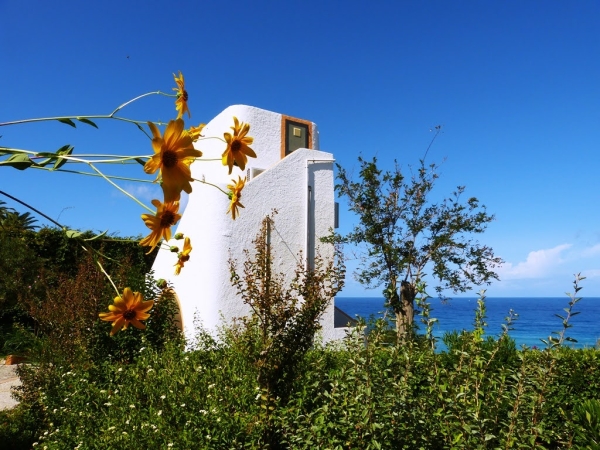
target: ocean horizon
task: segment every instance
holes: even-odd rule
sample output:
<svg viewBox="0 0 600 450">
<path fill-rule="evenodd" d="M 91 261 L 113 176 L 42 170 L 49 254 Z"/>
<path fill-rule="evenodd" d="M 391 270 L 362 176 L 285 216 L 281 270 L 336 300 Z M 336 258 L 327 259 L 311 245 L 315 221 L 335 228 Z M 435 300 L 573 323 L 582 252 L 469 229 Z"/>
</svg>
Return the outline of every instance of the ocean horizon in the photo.
<svg viewBox="0 0 600 450">
<path fill-rule="evenodd" d="M 512 324 L 509 334 L 515 341 L 518 349 L 522 346 L 544 348 L 541 338 L 547 340 L 553 331 L 561 331 L 563 327 L 561 319 L 556 314 L 567 316 L 563 308 L 568 308 L 569 297 L 489 297 L 485 299 L 486 309 L 486 336 L 499 336 L 502 332 L 502 326 L 511 309 L 519 316 Z M 441 339 L 446 332 L 466 330 L 473 331 L 477 297 L 456 298 L 443 302 L 436 297 L 429 300 L 431 307 L 430 317 L 438 319 L 433 331 L 435 336 Z M 572 327 L 568 328 L 565 335 L 574 339 L 578 342 L 565 342 L 565 344 L 576 348 L 595 347 L 600 341 L 600 297 L 584 297 L 573 307 L 573 312 L 580 312 L 568 320 Z M 336 297 L 334 305 L 353 318 L 360 317 L 365 319 L 383 317 L 385 311 L 383 297 Z M 417 315 L 415 322 L 423 328 Z"/>
</svg>

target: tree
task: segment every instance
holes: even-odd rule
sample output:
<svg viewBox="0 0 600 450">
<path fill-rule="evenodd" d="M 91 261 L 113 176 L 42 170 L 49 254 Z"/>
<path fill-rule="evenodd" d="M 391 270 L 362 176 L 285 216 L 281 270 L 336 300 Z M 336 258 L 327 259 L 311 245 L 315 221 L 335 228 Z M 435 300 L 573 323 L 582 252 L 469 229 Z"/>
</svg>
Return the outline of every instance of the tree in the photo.
<svg viewBox="0 0 600 450">
<path fill-rule="evenodd" d="M 6 203 L 0 200 L 0 230 L 8 232 L 18 232 L 26 230 L 34 230 L 38 226 L 34 224 L 38 221 L 29 212 L 19 213 L 12 208 L 5 207 Z"/>
<path fill-rule="evenodd" d="M 10 232 L 19 232 L 27 230 L 31 231 L 39 227 L 34 224 L 38 221 L 28 212 L 23 213 L 19 213 L 16 211 L 11 211 L 6 213 L 2 219 L 0 219 L 0 225 L 3 231 Z"/>
<path fill-rule="evenodd" d="M 358 215 L 359 222 L 350 233 L 341 238 L 341 242 L 367 246 L 360 256 L 361 265 L 354 275 L 358 281 L 372 289 L 385 284 L 384 296 L 387 304 L 394 312 L 398 342 L 402 342 L 412 330 L 415 300 L 419 286 L 427 269 L 439 281 L 435 288 L 440 296 L 447 289 L 455 293 L 468 291 L 474 285 L 488 284 L 498 277 L 493 269 L 503 262 L 500 258 L 495 257 L 491 248 L 478 243 L 472 236 L 483 232 L 494 218 L 474 196 L 463 202 L 464 186 L 458 186 L 451 196 L 438 203 L 431 203 L 430 195 L 439 176 L 435 164 L 426 165 L 422 159 L 416 172 L 406 179 L 396 161 L 393 170 L 385 172 L 377 168 L 377 160 L 367 161 L 359 157 L 360 168 L 359 181 L 354 181 L 342 167 L 337 164 L 339 184 L 335 186 L 340 196 L 345 196 L 349 203 L 349 209 Z"/>
</svg>

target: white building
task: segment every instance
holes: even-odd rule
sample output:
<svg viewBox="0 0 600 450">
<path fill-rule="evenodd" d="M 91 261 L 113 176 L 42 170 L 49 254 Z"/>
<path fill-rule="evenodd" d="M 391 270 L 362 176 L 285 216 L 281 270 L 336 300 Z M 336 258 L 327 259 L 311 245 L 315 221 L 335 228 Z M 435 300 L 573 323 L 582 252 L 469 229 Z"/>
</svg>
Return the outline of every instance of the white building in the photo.
<svg viewBox="0 0 600 450">
<path fill-rule="evenodd" d="M 300 252 L 309 264 L 318 247 L 323 256 L 331 257 L 332 249 L 320 244 L 319 238 L 328 235 L 336 220 L 336 207 L 334 199 L 333 155 L 319 150 L 318 130 L 314 123 L 245 105 L 235 105 L 227 108 L 207 124 L 202 133 L 204 138 L 196 142 L 196 148 L 203 152 L 203 157 L 191 165 L 192 177 L 217 185 L 226 191 L 232 179 L 247 176 L 248 180 L 242 192 L 241 202 L 245 207 L 234 221 L 226 212 L 229 205 L 229 198 L 213 186 L 196 182 L 176 231 L 190 237 L 193 250 L 179 276 L 174 275 L 175 254 L 161 248 L 153 266 L 156 278 L 163 278 L 172 283 L 178 298 L 184 332 L 189 337 L 193 337 L 194 317 L 199 318 L 206 329 L 213 330 L 224 321 L 249 314 L 248 309 L 230 283 L 229 258 L 237 260 L 240 274 L 244 260 L 243 249 L 253 250 L 252 240 L 256 237 L 264 217 L 276 209 L 275 224 L 271 234 L 271 245 L 275 259 L 274 272 L 294 275 Z M 258 158 L 249 158 L 245 172 L 234 166 L 232 174 L 228 176 L 228 168 L 221 163 L 221 156 L 226 147 L 222 139 L 224 132 L 232 132 L 234 115 L 241 122 L 250 123 L 249 135 L 255 139 L 251 146 Z M 334 308 L 333 302 L 322 318 L 323 336 L 326 341 L 344 337 L 348 316 Z M 168 244 L 182 247 L 183 241 L 172 241 Z"/>
</svg>

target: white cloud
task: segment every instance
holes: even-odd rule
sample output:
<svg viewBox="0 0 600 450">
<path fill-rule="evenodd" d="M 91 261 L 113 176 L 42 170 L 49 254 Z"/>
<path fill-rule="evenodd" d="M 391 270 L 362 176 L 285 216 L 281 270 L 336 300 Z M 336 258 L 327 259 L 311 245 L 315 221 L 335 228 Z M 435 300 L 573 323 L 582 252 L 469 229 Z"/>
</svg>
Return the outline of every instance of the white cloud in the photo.
<svg viewBox="0 0 600 450">
<path fill-rule="evenodd" d="M 595 256 L 600 254 L 600 244 L 596 244 L 596 245 L 587 248 L 582 251 L 581 255 L 584 257 L 590 257 Z"/>
<path fill-rule="evenodd" d="M 580 274 L 583 276 L 587 278 L 599 278 L 600 276 L 600 269 L 588 269 L 590 270 L 585 270 Z"/>
<path fill-rule="evenodd" d="M 557 266 L 564 262 L 561 253 L 570 248 L 572 244 L 562 244 L 550 249 L 544 249 L 530 252 L 527 257 L 526 261 L 520 262 L 516 264 L 508 263 L 503 264 L 499 271 L 500 279 L 503 280 L 547 277 Z"/>
<path fill-rule="evenodd" d="M 132 184 L 129 183 L 122 187 L 126 191 L 135 197 L 139 200 L 146 203 L 150 203 L 153 199 L 157 199 L 161 200 L 163 195 L 160 186 L 157 184 L 145 184 L 140 183 Z M 115 190 L 118 196 L 122 196 L 123 194 Z"/>
<path fill-rule="evenodd" d="M 162 200 L 163 196 L 160 185 L 152 183 L 125 183 L 120 185 L 122 189 L 132 195 L 140 201 L 147 204 L 150 208 L 154 208 L 150 203 L 154 198 Z M 124 194 L 117 189 L 112 189 L 110 193 L 111 197 L 122 199 Z"/>
</svg>

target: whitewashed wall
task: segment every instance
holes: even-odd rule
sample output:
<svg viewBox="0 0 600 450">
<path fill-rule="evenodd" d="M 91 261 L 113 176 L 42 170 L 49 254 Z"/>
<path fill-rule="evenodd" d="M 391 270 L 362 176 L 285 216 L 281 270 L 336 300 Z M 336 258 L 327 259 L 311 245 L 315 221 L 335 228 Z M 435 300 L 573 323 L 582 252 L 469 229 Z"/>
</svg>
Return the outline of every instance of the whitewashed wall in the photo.
<svg viewBox="0 0 600 450">
<path fill-rule="evenodd" d="M 229 203 L 228 197 L 212 186 L 195 182 L 184 213 L 176 231 L 190 237 L 193 249 L 190 260 L 186 263 L 179 276 L 174 276 L 175 254 L 165 250 L 160 250 L 153 267 L 156 278 L 164 278 L 172 283 L 179 299 L 184 330 L 188 337 L 193 337 L 195 316 L 206 329 L 213 330 L 224 321 L 245 315 L 249 312 L 231 285 L 228 261 L 230 257 L 237 261 L 241 272 L 245 249 L 253 249 L 252 241 L 258 232 L 264 217 L 276 208 L 275 225 L 271 233 L 271 243 L 275 258 L 274 270 L 287 274 L 291 278 L 295 270 L 299 253 L 304 257 L 313 255 L 315 245 L 321 247 L 323 256 L 331 256 L 331 249 L 319 245 L 319 238 L 329 234 L 329 229 L 334 226 L 334 200 L 333 155 L 318 150 L 318 132 L 315 123 L 311 124 L 312 149 L 300 149 L 281 159 L 282 132 L 282 115 L 244 105 L 237 105 L 229 107 L 208 123 L 203 132 L 205 138 L 196 143 L 196 148 L 203 152 L 203 160 L 192 164 L 192 176 L 217 185 L 227 192 L 226 185 L 239 176 L 243 178 L 247 173 L 234 166 L 231 176 L 220 160 L 226 145 L 222 140 L 224 132 L 232 132 L 233 116 L 251 125 L 248 135 L 254 138 L 253 148 L 258 158 L 249 158 L 247 168 L 266 169 L 260 175 L 248 181 L 242 193 L 241 202 L 245 207 L 235 221 L 226 213 Z M 323 318 L 323 337 L 326 341 L 343 337 L 346 329 L 334 327 L 333 301 Z M 170 245 L 182 245 L 182 241 L 172 241 Z"/>
</svg>

